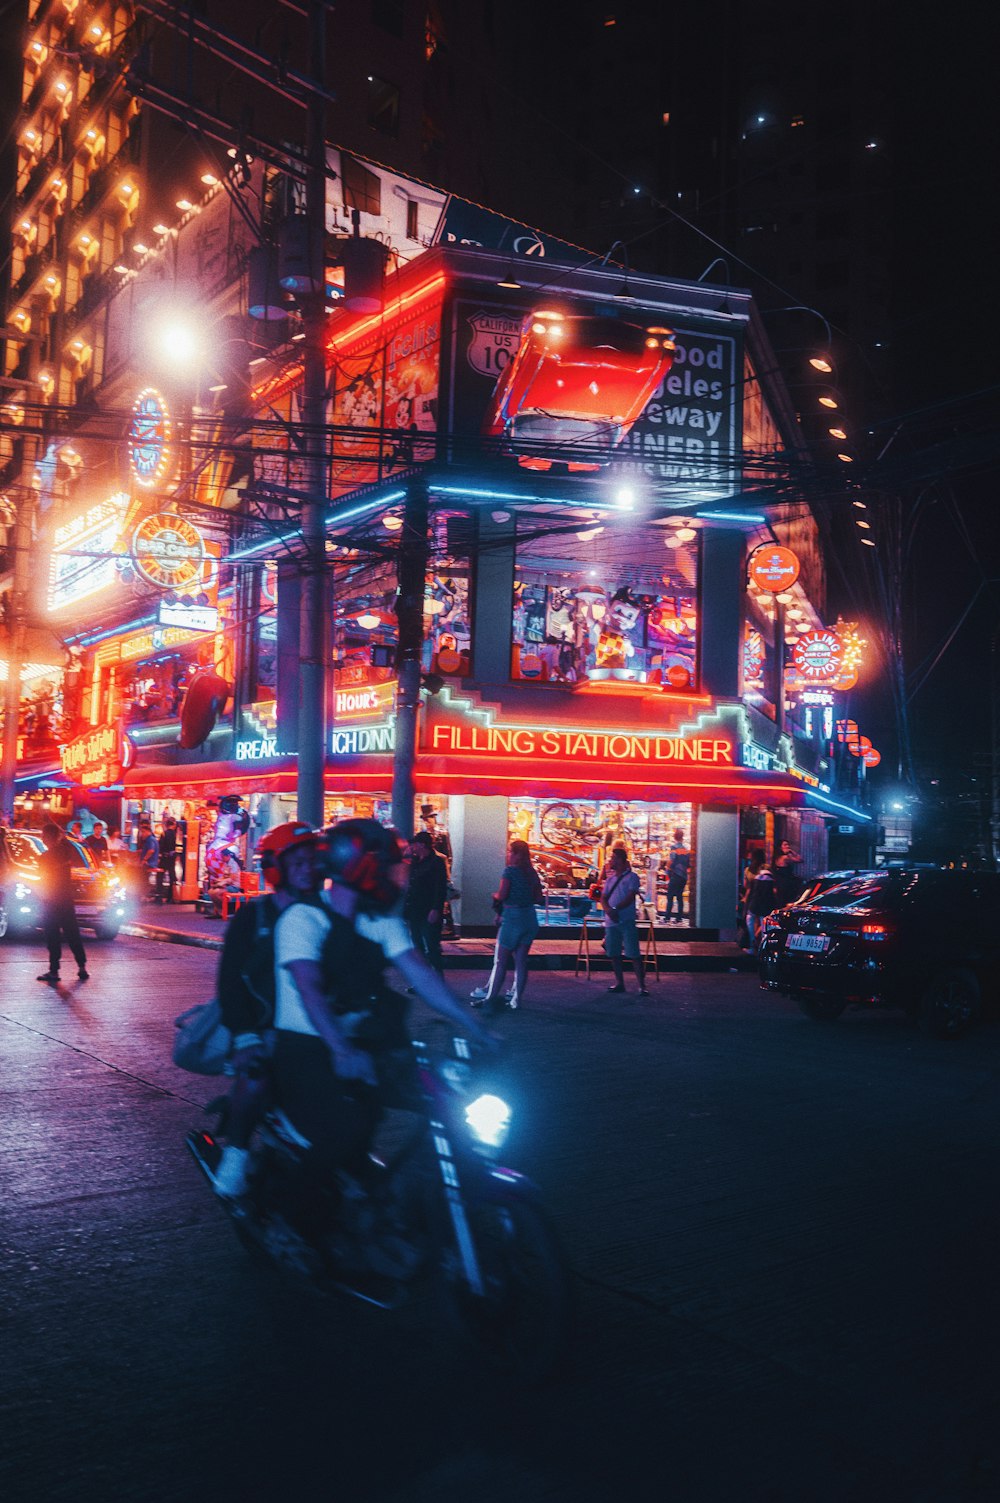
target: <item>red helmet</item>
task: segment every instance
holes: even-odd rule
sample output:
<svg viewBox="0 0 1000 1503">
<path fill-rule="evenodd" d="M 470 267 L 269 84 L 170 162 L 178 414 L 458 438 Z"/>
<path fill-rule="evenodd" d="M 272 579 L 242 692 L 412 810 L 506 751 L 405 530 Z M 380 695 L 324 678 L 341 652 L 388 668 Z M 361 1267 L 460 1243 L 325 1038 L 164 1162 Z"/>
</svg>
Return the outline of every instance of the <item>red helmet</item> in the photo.
<svg viewBox="0 0 1000 1503">
<path fill-rule="evenodd" d="M 301 821 L 291 821 L 275 827 L 266 833 L 257 846 L 257 851 L 263 873 L 273 886 L 280 886 L 284 876 L 283 857 L 290 851 L 301 846 L 318 844 L 322 836 L 308 824 Z"/>
</svg>

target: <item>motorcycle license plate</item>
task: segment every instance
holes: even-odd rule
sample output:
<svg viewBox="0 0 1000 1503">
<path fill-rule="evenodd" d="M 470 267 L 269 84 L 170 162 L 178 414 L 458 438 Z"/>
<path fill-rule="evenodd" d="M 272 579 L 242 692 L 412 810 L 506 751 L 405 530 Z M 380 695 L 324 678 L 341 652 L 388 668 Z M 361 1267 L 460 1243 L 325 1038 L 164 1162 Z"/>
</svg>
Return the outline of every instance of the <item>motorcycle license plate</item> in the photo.
<svg viewBox="0 0 1000 1503">
<path fill-rule="evenodd" d="M 792 934 L 787 936 L 786 945 L 787 950 L 802 951 L 815 953 L 824 952 L 828 947 L 830 937 L 823 935 Z"/>
</svg>

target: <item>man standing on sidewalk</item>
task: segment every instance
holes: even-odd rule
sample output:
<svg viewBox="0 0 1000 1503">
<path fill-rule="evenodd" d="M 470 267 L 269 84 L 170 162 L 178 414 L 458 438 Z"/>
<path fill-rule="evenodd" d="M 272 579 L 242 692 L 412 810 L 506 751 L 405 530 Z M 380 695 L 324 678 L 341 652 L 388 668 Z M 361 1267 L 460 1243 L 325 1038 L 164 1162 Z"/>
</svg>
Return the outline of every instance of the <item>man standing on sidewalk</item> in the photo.
<svg viewBox="0 0 1000 1503">
<path fill-rule="evenodd" d="M 49 970 L 36 979 L 52 984 L 58 983 L 62 951 L 61 937 L 65 937 L 78 967 L 79 980 L 87 980 L 86 958 L 74 906 L 72 868 L 75 854 L 72 846 L 56 824 L 49 822 L 42 826 L 41 836 L 46 849 L 38 858 L 43 902 L 42 916 L 43 930 L 49 953 Z"/>
<path fill-rule="evenodd" d="M 404 902 L 404 913 L 418 954 L 422 955 L 435 970 L 442 974 L 441 934 L 447 886 L 447 868 L 444 860 L 434 849 L 432 838 L 427 831 L 418 831 L 409 845 L 410 863 L 409 879 Z"/>
<path fill-rule="evenodd" d="M 156 891 L 155 902 L 159 904 L 165 902 L 170 904 L 174 903 L 175 865 L 177 836 L 175 819 L 169 815 L 164 818 L 163 829 L 158 841 L 158 866 L 156 874 Z"/>
</svg>

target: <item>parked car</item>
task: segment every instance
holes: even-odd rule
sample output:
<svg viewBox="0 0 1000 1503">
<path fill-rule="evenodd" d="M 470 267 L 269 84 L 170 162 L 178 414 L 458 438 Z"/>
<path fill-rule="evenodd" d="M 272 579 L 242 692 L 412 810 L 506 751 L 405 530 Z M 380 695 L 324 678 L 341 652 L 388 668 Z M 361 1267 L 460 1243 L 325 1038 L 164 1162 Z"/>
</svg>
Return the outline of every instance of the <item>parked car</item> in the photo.
<svg viewBox="0 0 1000 1503">
<path fill-rule="evenodd" d="M 663 327 L 646 327 L 611 318 L 538 309 L 524 320 L 518 349 L 500 377 L 486 415 L 484 433 L 509 440 L 509 451 L 518 454 L 519 465 L 534 470 L 550 470 L 557 464 L 570 472 L 593 471 L 606 464 L 671 368 L 675 350 L 673 332 Z"/>
<path fill-rule="evenodd" d="M 999 874 L 911 867 L 867 872 L 851 876 L 811 898 L 776 911 L 766 918 L 760 954 L 761 983 L 794 999 L 809 1017 L 832 1022 L 850 1005 L 899 1007 L 917 1019 L 926 1032 L 945 1039 L 959 1036 L 1000 996 L 1000 878 Z"/>
<path fill-rule="evenodd" d="M 67 837 L 74 853 L 72 872 L 75 909 L 81 925 L 91 928 L 99 938 L 114 939 L 134 906 L 134 902 L 121 879 L 113 869 L 99 866 L 90 851 L 80 843 Z M 40 833 L 18 829 L 8 831 L 7 842 L 11 863 L 4 896 L 10 933 L 26 933 L 41 928 L 41 907 L 39 855 L 45 848 Z"/>
</svg>

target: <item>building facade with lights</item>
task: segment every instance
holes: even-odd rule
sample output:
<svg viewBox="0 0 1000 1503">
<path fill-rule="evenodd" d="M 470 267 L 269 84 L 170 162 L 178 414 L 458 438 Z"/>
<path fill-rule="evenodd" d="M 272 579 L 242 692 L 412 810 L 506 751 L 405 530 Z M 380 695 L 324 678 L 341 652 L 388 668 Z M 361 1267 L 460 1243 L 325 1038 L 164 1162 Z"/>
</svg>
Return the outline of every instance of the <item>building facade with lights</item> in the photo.
<svg viewBox="0 0 1000 1503">
<path fill-rule="evenodd" d="M 705 931 L 732 931 L 741 859 L 788 835 L 810 872 L 826 866 L 829 829 L 859 816 L 835 789 L 831 756 L 846 632 L 825 622 L 823 554 L 815 521 L 795 482 L 809 464 L 766 337 L 747 294 L 631 273 L 331 147 L 328 229 L 393 236 L 400 254 L 374 311 L 352 311 L 337 272 L 328 273 L 327 420 L 322 435 L 302 434 L 298 315 L 250 326 L 247 269 L 254 238 L 234 199 L 241 190 L 263 202 L 275 181 L 259 163 L 243 168 L 236 195 L 214 181 L 124 271 L 100 249 L 96 284 L 68 274 L 76 250 L 58 235 L 60 313 L 34 302 L 38 263 L 18 262 L 14 288 L 29 324 L 8 347 L 7 383 L 35 381 L 60 418 L 19 454 L 37 502 L 31 608 L 64 648 L 35 699 L 25 682 L 20 789 L 24 820 L 88 809 L 133 834 L 140 815 L 177 815 L 184 831 L 185 895 L 192 898 L 207 877 L 212 841 L 229 840 L 247 865 L 262 831 L 294 813 L 303 447 L 323 444 L 328 572 L 325 816 L 389 815 L 396 767 L 397 586 L 408 496 L 417 487 L 428 497 L 421 699 L 414 772 L 416 816 L 451 851 L 456 917 L 468 928 L 486 924 L 508 837 L 527 838 L 545 878 L 549 919 L 577 922 L 610 843 L 625 841 L 661 914 L 668 852 L 678 830 L 693 859 L 685 915 Z M 62 222 L 117 255 L 136 213 L 126 119 L 104 178 L 68 177 Z M 197 297 L 206 338 L 195 370 L 165 367 L 147 339 L 158 319 Z M 793 553 L 797 574 L 776 591 L 748 571 L 754 550 L 774 545 Z M 78 107 L 70 140 L 96 127 Z M 21 196 L 46 189 L 33 166 Z M 93 201 L 111 218 L 84 222 Z M 91 352 L 81 368 L 74 339 Z"/>
</svg>

